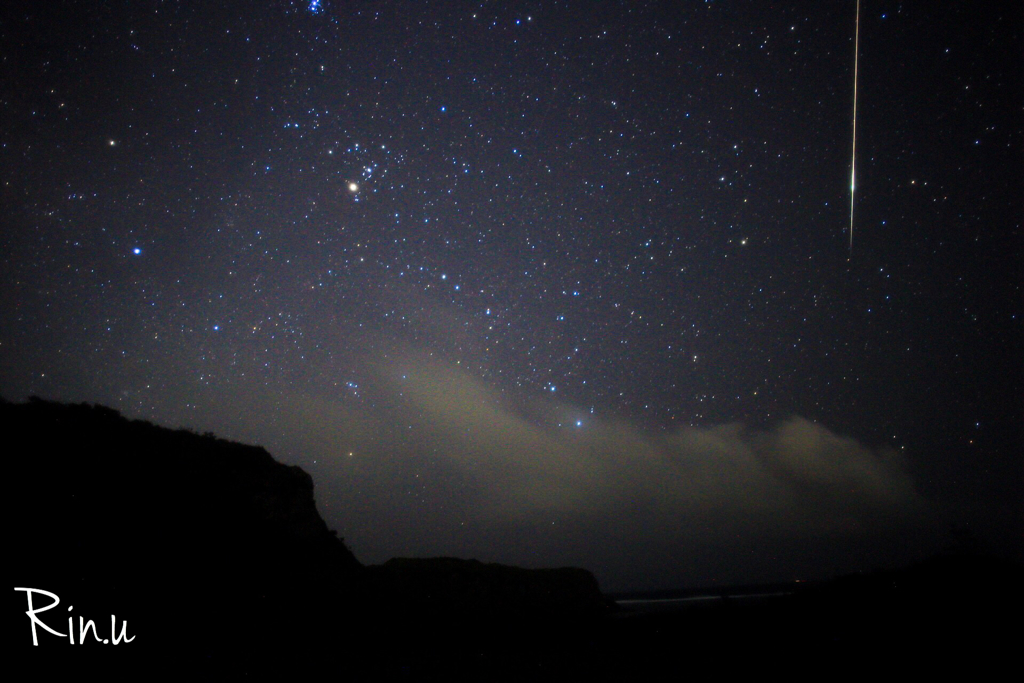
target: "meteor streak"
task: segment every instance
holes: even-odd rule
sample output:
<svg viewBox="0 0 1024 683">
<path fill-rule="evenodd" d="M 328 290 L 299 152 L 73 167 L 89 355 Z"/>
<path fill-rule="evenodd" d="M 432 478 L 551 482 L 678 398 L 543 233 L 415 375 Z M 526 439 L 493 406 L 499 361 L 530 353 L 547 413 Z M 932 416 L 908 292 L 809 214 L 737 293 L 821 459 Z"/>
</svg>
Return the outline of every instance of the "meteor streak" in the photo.
<svg viewBox="0 0 1024 683">
<path fill-rule="evenodd" d="M 860 0 L 857 0 L 856 6 L 855 35 L 855 49 L 853 95 L 853 118 L 851 168 L 849 237 L 849 246 L 850 252 L 852 255 L 853 243 L 854 219 L 855 187 L 856 130 L 857 103 L 858 60 L 859 56 L 859 26 Z"/>
</svg>

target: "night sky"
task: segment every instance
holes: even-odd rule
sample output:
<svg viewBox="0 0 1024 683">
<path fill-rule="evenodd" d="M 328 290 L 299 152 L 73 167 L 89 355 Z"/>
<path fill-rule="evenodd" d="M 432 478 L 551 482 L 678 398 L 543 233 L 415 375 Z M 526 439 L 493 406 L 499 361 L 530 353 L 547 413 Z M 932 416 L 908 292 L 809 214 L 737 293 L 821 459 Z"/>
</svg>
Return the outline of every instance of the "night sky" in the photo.
<svg viewBox="0 0 1024 683">
<path fill-rule="evenodd" d="M 944 547 L 953 528 L 1020 558 L 1022 469 L 1021 265 L 1024 170 L 1024 16 L 1018 3 L 862 0 L 860 23 L 854 236 L 849 246 L 856 1 L 500 2 L 139 1 L 5 3 L 0 26 L 0 396 L 103 403 L 133 417 L 258 444 L 314 476 L 318 509 L 364 563 L 402 556 L 450 555 L 529 566 L 583 565 L 611 590 L 813 578 L 903 563 Z"/>
</svg>

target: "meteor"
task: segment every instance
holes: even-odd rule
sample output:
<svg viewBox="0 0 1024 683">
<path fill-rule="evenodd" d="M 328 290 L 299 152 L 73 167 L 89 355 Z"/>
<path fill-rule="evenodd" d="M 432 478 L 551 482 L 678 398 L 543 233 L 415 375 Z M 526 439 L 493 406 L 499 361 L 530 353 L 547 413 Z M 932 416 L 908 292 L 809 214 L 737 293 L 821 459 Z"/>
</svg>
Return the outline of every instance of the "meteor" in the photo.
<svg viewBox="0 0 1024 683">
<path fill-rule="evenodd" d="M 856 139 L 857 97 L 859 42 L 859 26 L 860 0 L 856 1 L 855 37 L 855 56 L 854 61 L 852 135 L 850 200 L 849 235 L 849 248 L 851 255 L 853 247 L 855 191 L 856 179 L 855 173 Z"/>
</svg>

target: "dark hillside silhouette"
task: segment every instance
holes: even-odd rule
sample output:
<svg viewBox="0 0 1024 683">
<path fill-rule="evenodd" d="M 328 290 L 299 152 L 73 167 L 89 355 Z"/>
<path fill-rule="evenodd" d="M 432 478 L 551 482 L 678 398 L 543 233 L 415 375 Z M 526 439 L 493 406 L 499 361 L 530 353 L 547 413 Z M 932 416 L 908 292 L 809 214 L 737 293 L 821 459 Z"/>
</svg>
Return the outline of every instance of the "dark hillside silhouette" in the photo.
<svg viewBox="0 0 1024 683">
<path fill-rule="evenodd" d="M 497 564 L 451 558 L 395 558 L 383 564 L 368 568 L 369 585 L 387 602 L 425 617 L 448 616 L 475 616 L 500 614 L 506 618 L 514 618 L 571 615 L 575 617 L 594 617 L 608 613 L 612 603 L 602 596 L 596 580 L 590 572 L 577 568 L 537 569 L 531 570 Z"/>
<path fill-rule="evenodd" d="M 338 657 L 340 671 L 400 669 L 425 654 L 415 648 L 424 640 L 407 627 L 426 619 L 433 630 L 460 627 L 451 620 L 467 616 L 493 624 L 540 616 L 595 616 L 608 608 L 591 573 L 579 569 L 527 570 L 460 560 L 394 560 L 380 567 L 364 568 L 318 514 L 314 503 L 312 478 L 300 468 L 277 463 L 264 449 L 127 419 L 103 406 L 58 404 L 34 399 L 24 404 L 0 403 L 1 426 L 8 442 L 7 459 L 14 586 L 42 589 L 60 595 L 61 605 L 40 615 L 44 623 L 65 634 L 68 606 L 106 631 L 110 613 L 138 640 L 115 648 L 94 643 L 79 647 L 41 631 L 42 647 L 32 647 L 24 592 L 14 592 L 10 616 L 19 651 L 34 666 L 64 661 L 71 670 L 87 660 L 122 668 L 130 663 L 160 661 L 189 670 L 198 665 L 225 671 L 316 670 Z M 36 608 L 50 602 L 37 596 Z"/>
<path fill-rule="evenodd" d="M 90 672 L 149 679 L 154 673 L 203 678 L 303 678 L 325 673 L 339 679 L 492 680 L 528 677 L 532 680 L 604 678 L 610 673 L 639 677 L 692 661 L 728 662 L 731 672 L 751 673 L 774 661 L 795 670 L 826 671 L 837 662 L 854 662 L 868 669 L 883 661 L 915 661 L 918 652 L 942 652 L 947 661 L 970 662 L 984 672 L 1016 650 L 1013 627 L 1021 608 L 1022 570 L 1015 564 L 959 550 L 901 570 L 876 571 L 816 584 L 775 585 L 751 599 L 752 588 L 720 589 L 708 599 L 641 607 L 644 603 L 614 605 L 603 596 L 593 575 L 582 569 L 526 569 L 452 558 L 396 559 L 365 568 L 317 514 L 311 477 L 299 468 L 278 463 L 264 449 L 130 420 L 105 407 L 32 401 L 21 405 L 0 401 L 0 427 L 6 439 L 5 458 L 10 531 L 7 551 L 14 587 L 38 588 L 60 595 L 61 605 L 40 615 L 45 624 L 66 634 L 68 616 L 95 620 L 101 638 L 109 637 L 111 613 L 135 641 L 114 646 L 91 641 L 80 646 L 41 631 L 39 647 L 32 646 L 24 592 L 11 591 L 8 617 L 15 648 L 14 664 L 54 676 Z M 693 598 L 694 591 L 652 597 Z"/>
<path fill-rule="evenodd" d="M 111 612 L 128 621 L 128 632 L 140 638 L 116 652 L 117 660 L 154 648 L 216 659 L 235 649 L 250 649 L 253 644 L 301 645 L 310 639 L 301 626 L 318 622 L 325 610 L 341 610 L 358 596 L 362 566 L 321 519 L 314 505 L 312 478 L 299 468 L 278 463 L 263 449 L 126 419 L 111 409 L 84 405 L 63 405 L 34 400 L 22 405 L 3 404 L 3 432 L 8 441 L 7 476 L 12 525 L 14 585 L 44 589 L 61 596 L 61 606 L 45 615 L 44 622 L 61 625 L 67 604 L 84 617 L 107 621 Z M 48 652 L 63 653 L 68 646 L 49 635 Z M 20 641 L 30 638 L 22 613 L 16 631 Z M 19 610 L 25 611 L 25 594 L 15 593 Z"/>
</svg>

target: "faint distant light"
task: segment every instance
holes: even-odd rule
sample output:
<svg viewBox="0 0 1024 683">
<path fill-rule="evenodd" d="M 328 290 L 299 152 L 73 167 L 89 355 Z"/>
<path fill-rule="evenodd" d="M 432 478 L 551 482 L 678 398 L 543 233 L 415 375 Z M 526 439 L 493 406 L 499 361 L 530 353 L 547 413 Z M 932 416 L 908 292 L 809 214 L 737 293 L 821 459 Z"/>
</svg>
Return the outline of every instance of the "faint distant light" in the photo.
<svg viewBox="0 0 1024 683">
<path fill-rule="evenodd" d="M 446 106 L 442 106 L 441 105 L 440 110 L 442 113 L 446 112 Z"/>
<path fill-rule="evenodd" d="M 445 280 L 447 279 L 447 275 L 446 274 L 442 274 L 441 276 L 441 280 Z"/>
<path fill-rule="evenodd" d="M 214 331 L 219 331 L 220 328 L 219 325 L 214 325 L 213 328 Z"/>
<path fill-rule="evenodd" d="M 108 145 L 112 147 L 117 145 L 115 144 L 117 144 L 115 140 L 112 139 L 108 140 Z"/>
<path fill-rule="evenodd" d="M 552 385 L 549 387 L 549 391 L 551 392 L 555 392 L 556 390 L 556 386 Z"/>
<path fill-rule="evenodd" d="M 137 248 L 133 248 L 132 253 L 135 255 L 140 255 L 142 250 L 140 249 L 142 248 L 135 247 Z"/>
<path fill-rule="evenodd" d="M 580 427 L 582 426 L 582 422 L 581 420 L 577 420 L 576 423 L 576 427 Z"/>
</svg>

